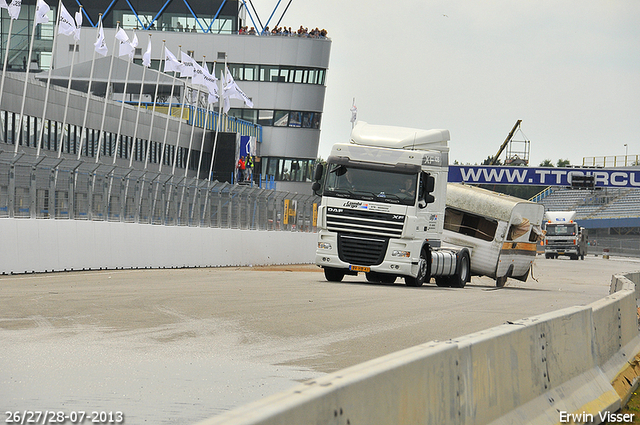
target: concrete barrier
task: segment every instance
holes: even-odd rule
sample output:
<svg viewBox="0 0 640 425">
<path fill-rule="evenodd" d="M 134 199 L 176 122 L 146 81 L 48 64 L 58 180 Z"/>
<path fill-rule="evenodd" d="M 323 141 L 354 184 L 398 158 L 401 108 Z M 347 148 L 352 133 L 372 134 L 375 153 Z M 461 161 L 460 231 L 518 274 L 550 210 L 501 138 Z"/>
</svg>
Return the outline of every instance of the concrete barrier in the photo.
<svg viewBox="0 0 640 425">
<path fill-rule="evenodd" d="M 198 267 L 313 263 L 315 254 L 316 233 L 205 228 L 177 226 L 158 226 L 146 224 L 73 220 L 41 220 L 2 218 L 0 222 L 0 274 L 96 269 Z"/>
<path fill-rule="evenodd" d="M 618 410 L 638 384 L 640 343 L 638 332 L 636 283 L 640 277 L 638 273 L 613 277 L 612 286 L 617 292 L 586 307 L 573 307 L 507 324 L 448 341 L 427 343 L 324 376 L 291 389 L 205 421 L 200 425 L 239 424 L 283 425 L 288 424 L 470 424 L 554 424 L 571 420 L 575 423 L 602 422 L 605 414 Z"/>
</svg>

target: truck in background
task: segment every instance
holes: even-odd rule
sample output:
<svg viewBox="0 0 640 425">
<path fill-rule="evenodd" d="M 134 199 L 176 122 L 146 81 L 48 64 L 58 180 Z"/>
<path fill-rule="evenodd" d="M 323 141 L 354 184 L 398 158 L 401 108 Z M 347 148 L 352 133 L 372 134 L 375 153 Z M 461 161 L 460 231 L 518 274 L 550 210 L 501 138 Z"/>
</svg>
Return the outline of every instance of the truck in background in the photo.
<svg viewBox="0 0 640 425">
<path fill-rule="evenodd" d="M 318 241 L 316 253 L 316 264 L 324 269 L 325 278 L 330 281 L 341 281 L 345 275 L 353 275 L 364 272 L 369 282 L 392 283 L 400 276 L 408 286 L 420 286 L 434 278 L 437 285 L 462 288 L 470 279 L 475 266 L 472 252 L 476 247 L 443 243 L 443 234 L 447 197 L 448 153 L 449 130 L 421 130 L 399 127 L 369 125 L 359 121 L 352 131 L 350 143 L 334 144 L 325 168 L 321 164 L 316 168 L 314 190 L 323 199 L 318 211 Z M 530 238 L 530 225 L 519 222 L 525 235 L 519 237 Z"/>
<path fill-rule="evenodd" d="M 545 214 L 545 226 L 546 234 L 544 243 L 545 251 L 545 258 L 550 259 L 558 258 L 558 256 L 563 255 L 569 256 L 572 260 L 584 259 L 588 249 L 588 231 L 580 226 L 575 220 L 576 211 L 547 211 Z"/>
</svg>

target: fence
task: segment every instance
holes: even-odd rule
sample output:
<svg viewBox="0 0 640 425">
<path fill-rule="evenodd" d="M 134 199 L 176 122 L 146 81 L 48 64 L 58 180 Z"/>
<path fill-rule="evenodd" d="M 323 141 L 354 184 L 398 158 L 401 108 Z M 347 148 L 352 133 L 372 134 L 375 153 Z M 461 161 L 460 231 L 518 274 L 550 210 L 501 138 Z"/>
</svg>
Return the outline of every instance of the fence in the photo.
<svg viewBox="0 0 640 425">
<path fill-rule="evenodd" d="M 0 217 L 22 218 L 90 220 L 178 226 L 207 227 L 239 229 L 315 232 L 314 211 L 321 199 L 313 195 L 299 194 L 262 189 L 256 187 L 200 180 L 193 177 L 174 176 L 168 173 L 154 172 L 45 156 L 36 157 L 23 154 L 3 154 L 0 150 Z"/>
</svg>

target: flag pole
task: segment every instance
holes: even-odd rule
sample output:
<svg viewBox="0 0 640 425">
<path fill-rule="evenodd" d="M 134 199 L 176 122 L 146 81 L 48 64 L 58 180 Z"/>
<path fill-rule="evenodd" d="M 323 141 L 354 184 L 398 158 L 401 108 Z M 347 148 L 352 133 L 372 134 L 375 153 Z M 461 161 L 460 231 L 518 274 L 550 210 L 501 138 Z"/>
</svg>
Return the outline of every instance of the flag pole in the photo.
<svg viewBox="0 0 640 425">
<path fill-rule="evenodd" d="M 204 119 L 202 136 L 201 141 L 201 147 L 196 177 L 199 179 L 204 150 L 204 145 L 209 113 L 209 103 L 207 98 L 205 115 Z M 203 68 L 207 67 L 205 58 L 207 57 L 203 55 Z M 214 70 L 215 73 L 215 67 Z M 208 73 L 208 68 L 207 71 Z"/>
<path fill-rule="evenodd" d="M 96 54 L 96 50 L 94 47 L 92 58 L 86 99 L 82 125 L 81 130 L 80 144 L 78 150 L 77 160 L 80 160 L 83 146 L 83 143 L 85 139 L 85 134 L 87 135 L 86 138 L 88 138 L 88 129 L 85 128 L 87 119 L 88 111 L 91 95 L 91 88 L 93 79 L 93 75 L 95 63 Z M 97 32 L 97 39 L 99 38 L 100 30 L 102 23 L 102 13 L 100 13 L 99 16 Z"/>
<path fill-rule="evenodd" d="M 149 128 L 148 139 L 148 144 L 145 156 L 145 160 L 144 169 L 146 170 L 148 165 L 149 153 L 151 149 L 151 145 L 152 141 L 151 141 L 154 119 L 156 114 L 156 110 L 158 91 L 159 84 L 162 66 L 162 57 L 161 57 L 158 71 L 157 72 L 156 84 L 153 101 L 153 106 L 151 120 Z M 162 48 L 163 53 L 166 45 L 166 40 L 163 40 Z"/>
<path fill-rule="evenodd" d="M 53 62 L 59 25 L 61 10 L 61 0 L 59 0 L 56 23 L 54 30 L 53 42 L 51 54 L 51 61 L 49 67 L 47 81 L 46 85 L 45 94 L 41 124 L 40 133 L 38 141 L 37 151 L 36 156 L 39 157 L 42 145 L 44 133 L 46 118 L 46 114 L 48 103 L 49 92 L 51 80 L 51 72 L 54 64 Z"/>
<path fill-rule="evenodd" d="M 196 114 L 199 102 L 200 96 L 200 89 L 198 85 L 196 99 L 193 111 L 192 124 L 190 136 L 189 148 L 188 151 L 184 177 L 187 177 L 190 161 L 192 144 L 196 119 Z"/>
<path fill-rule="evenodd" d="M 99 135 L 98 136 L 98 143 L 96 155 L 96 164 L 98 163 L 102 146 L 102 142 L 104 126 L 105 119 L 107 106 L 108 102 L 109 90 L 111 83 L 112 74 L 115 55 L 115 50 L 117 45 L 118 39 L 114 36 L 114 41 L 109 70 L 106 87 L 105 88 L 105 94 L 102 117 Z M 116 34 L 120 26 L 120 21 L 117 21 Z"/>
<path fill-rule="evenodd" d="M 3 92 L 4 86 L 6 73 L 8 62 L 8 57 L 10 46 L 12 30 L 14 19 L 10 18 L 10 22 L 8 31 L 7 42 L 5 50 L 5 54 L 4 59 L 2 76 L 0 84 L 0 106 L 2 103 Z"/>
<path fill-rule="evenodd" d="M 34 43 L 35 36 L 35 32 L 37 25 L 37 5 L 36 7 L 36 17 L 34 17 L 34 22 L 32 28 L 32 33 L 30 43 L 26 68 L 25 73 L 25 78 L 23 90 L 21 107 L 19 120 L 18 122 L 19 132 L 18 136 L 15 140 L 15 144 L 14 155 L 17 154 L 19 142 L 25 143 L 23 136 L 23 127 L 24 109 L 25 105 L 27 88 L 28 84 L 29 70 L 32 56 L 32 52 Z M 7 44 L 7 52 L 9 46 Z M 4 79 L 4 72 L 3 77 Z"/>
<path fill-rule="evenodd" d="M 196 114 L 199 103 L 200 97 L 200 86 L 198 85 L 195 103 L 193 110 L 192 119 L 192 123 L 190 135 L 189 145 L 185 167 L 184 179 L 187 178 L 191 155 L 194 132 L 195 125 L 196 119 Z M 183 186 L 180 202 L 179 217 L 181 216 L 182 207 L 184 198 L 185 187 Z M 190 220 L 193 219 L 191 215 Z M 192 81 L 193 83 L 193 76 Z"/>
<path fill-rule="evenodd" d="M 169 123 L 172 116 L 172 101 L 174 94 L 174 89 L 176 81 L 176 77 L 177 71 L 174 70 L 173 73 L 172 84 L 169 101 L 169 104 L 165 126 L 163 141 L 161 150 L 161 154 L 159 167 L 159 171 L 161 174 L 163 165 L 166 143 Z M 179 54 L 181 54 L 181 46 L 179 46 Z"/>
<path fill-rule="evenodd" d="M 156 110 L 158 91 L 159 84 L 162 67 L 162 55 L 161 57 L 157 73 L 156 84 L 153 101 L 153 106 L 151 119 L 150 123 L 147 143 L 147 147 L 145 155 L 144 172 L 146 174 L 148 163 L 149 155 L 151 148 L 152 140 L 151 140 L 153 128 L 154 119 L 156 114 Z M 138 210 L 142 204 L 142 197 L 144 190 L 144 178 L 141 182 L 140 197 L 138 201 Z M 151 216 L 151 221 L 153 221 L 153 215 L 155 207 L 155 194 L 154 197 L 154 201 L 152 205 Z M 162 47 L 161 51 L 164 52 L 166 43 L 166 40 L 163 40 Z M 150 182 L 153 183 L 153 180 Z"/>
<path fill-rule="evenodd" d="M 219 96 L 218 120 L 215 132 L 212 153 L 212 158 L 211 160 L 208 178 L 210 180 L 212 180 L 212 175 L 215 156 L 215 151 L 217 143 L 219 131 L 221 126 L 222 106 L 222 96 Z M 221 81 L 220 79 L 221 93 L 222 93 L 224 89 L 223 86 L 224 82 L 223 78 L 223 71 L 221 71 Z M 214 73 L 215 71 L 215 65 L 214 67 Z"/>
<path fill-rule="evenodd" d="M 184 119 L 183 120 L 184 112 L 184 106 L 187 86 L 185 81 L 183 92 L 181 97 L 181 105 L 179 122 L 177 131 L 178 133 L 176 141 L 176 147 L 174 152 L 174 156 L 172 170 L 172 175 L 175 175 L 175 171 L 179 146 L 180 139 L 181 133 L 181 129 Z M 181 50 L 181 45 L 180 48 Z"/>
<path fill-rule="evenodd" d="M 205 198 L 205 203 L 203 213 L 203 217 L 205 216 L 209 203 L 208 199 L 211 186 L 213 166 L 215 157 L 215 152 L 217 141 L 218 134 L 218 130 L 220 126 L 220 121 L 222 106 L 222 91 L 220 90 L 218 98 L 219 107 L 218 114 L 218 119 L 216 125 L 216 129 L 214 137 L 214 141 L 212 151 L 212 155 L 210 163 L 209 172 L 207 176 L 207 190 Z M 216 62 L 214 62 L 213 69 L 213 74 L 215 77 L 215 70 Z M 222 79 L 220 80 L 221 88 L 222 90 L 223 83 L 224 83 Z M 221 77 L 223 74 L 221 71 Z"/>
<path fill-rule="evenodd" d="M 127 93 L 129 75 L 131 62 L 133 61 L 133 55 L 132 55 L 127 63 L 127 67 L 125 77 L 125 81 L 123 91 L 123 96 L 121 104 L 118 126 L 118 129 L 116 135 L 116 144 L 115 151 L 113 155 L 113 160 L 112 164 L 115 165 L 117 157 L 117 153 L 120 146 L 121 132 L 122 123 L 124 110 L 125 101 Z M 135 45 L 133 53 L 135 54 Z M 135 36 L 135 29 L 134 31 L 134 38 Z"/>
<path fill-rule="evenodd" d="M 72 54 L 71 59 L 71 64 L 70 68 L 69 79 L 67 83 L 67 90 L 66 95 L 64 112 L 60 140 L 58 152 L 58 158 L 60 158 L 62 153 L 64 142 L 65 131 L 67 123 L 68 106 L 70 94 L 72 79 L 76 49 L 78 42 L 74 34 L 74 45 Z M 70 133 L 67 139 L 70 144 Z M 80 13 L 82 13 L 82 6 L 80 6 Z"/>
<path fill-rule="evenodd" d="M 136 118 L 134 128 L 133 142 L 131 148 L 130 155 L 129 168 L 133 167 L 132 166 L 133 158 L 133 152 L 137 143 L 136 144 L 137 137 L 139 118 L 141 107 L 141 103 L 143 92 L 146 71 L 147 67 L 143 65 L 143 69 L 139 94 L 138 104 L 136 114 Z M 149 39 L 148 43 L 150 43 L 152 35 L 148 33 Z"/>
</svg>

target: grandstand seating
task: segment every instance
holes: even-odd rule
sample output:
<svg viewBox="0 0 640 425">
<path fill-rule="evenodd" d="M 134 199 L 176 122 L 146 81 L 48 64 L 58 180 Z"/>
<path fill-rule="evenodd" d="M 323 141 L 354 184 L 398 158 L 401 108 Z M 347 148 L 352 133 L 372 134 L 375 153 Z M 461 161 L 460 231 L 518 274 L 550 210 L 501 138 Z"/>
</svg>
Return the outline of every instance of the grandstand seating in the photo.
<svg viewBox="0 0 640 425">
<path fill-rule="evenodd" d="M 585 190 L 580 190 L 565 188 L 559 188 L 538 202 L 545 207 L 545 211 L 577 211 L 576 219 L 598 219 L 613 218 L 640 217 L 640 188 L 633 188 Z"/>
</svg>

